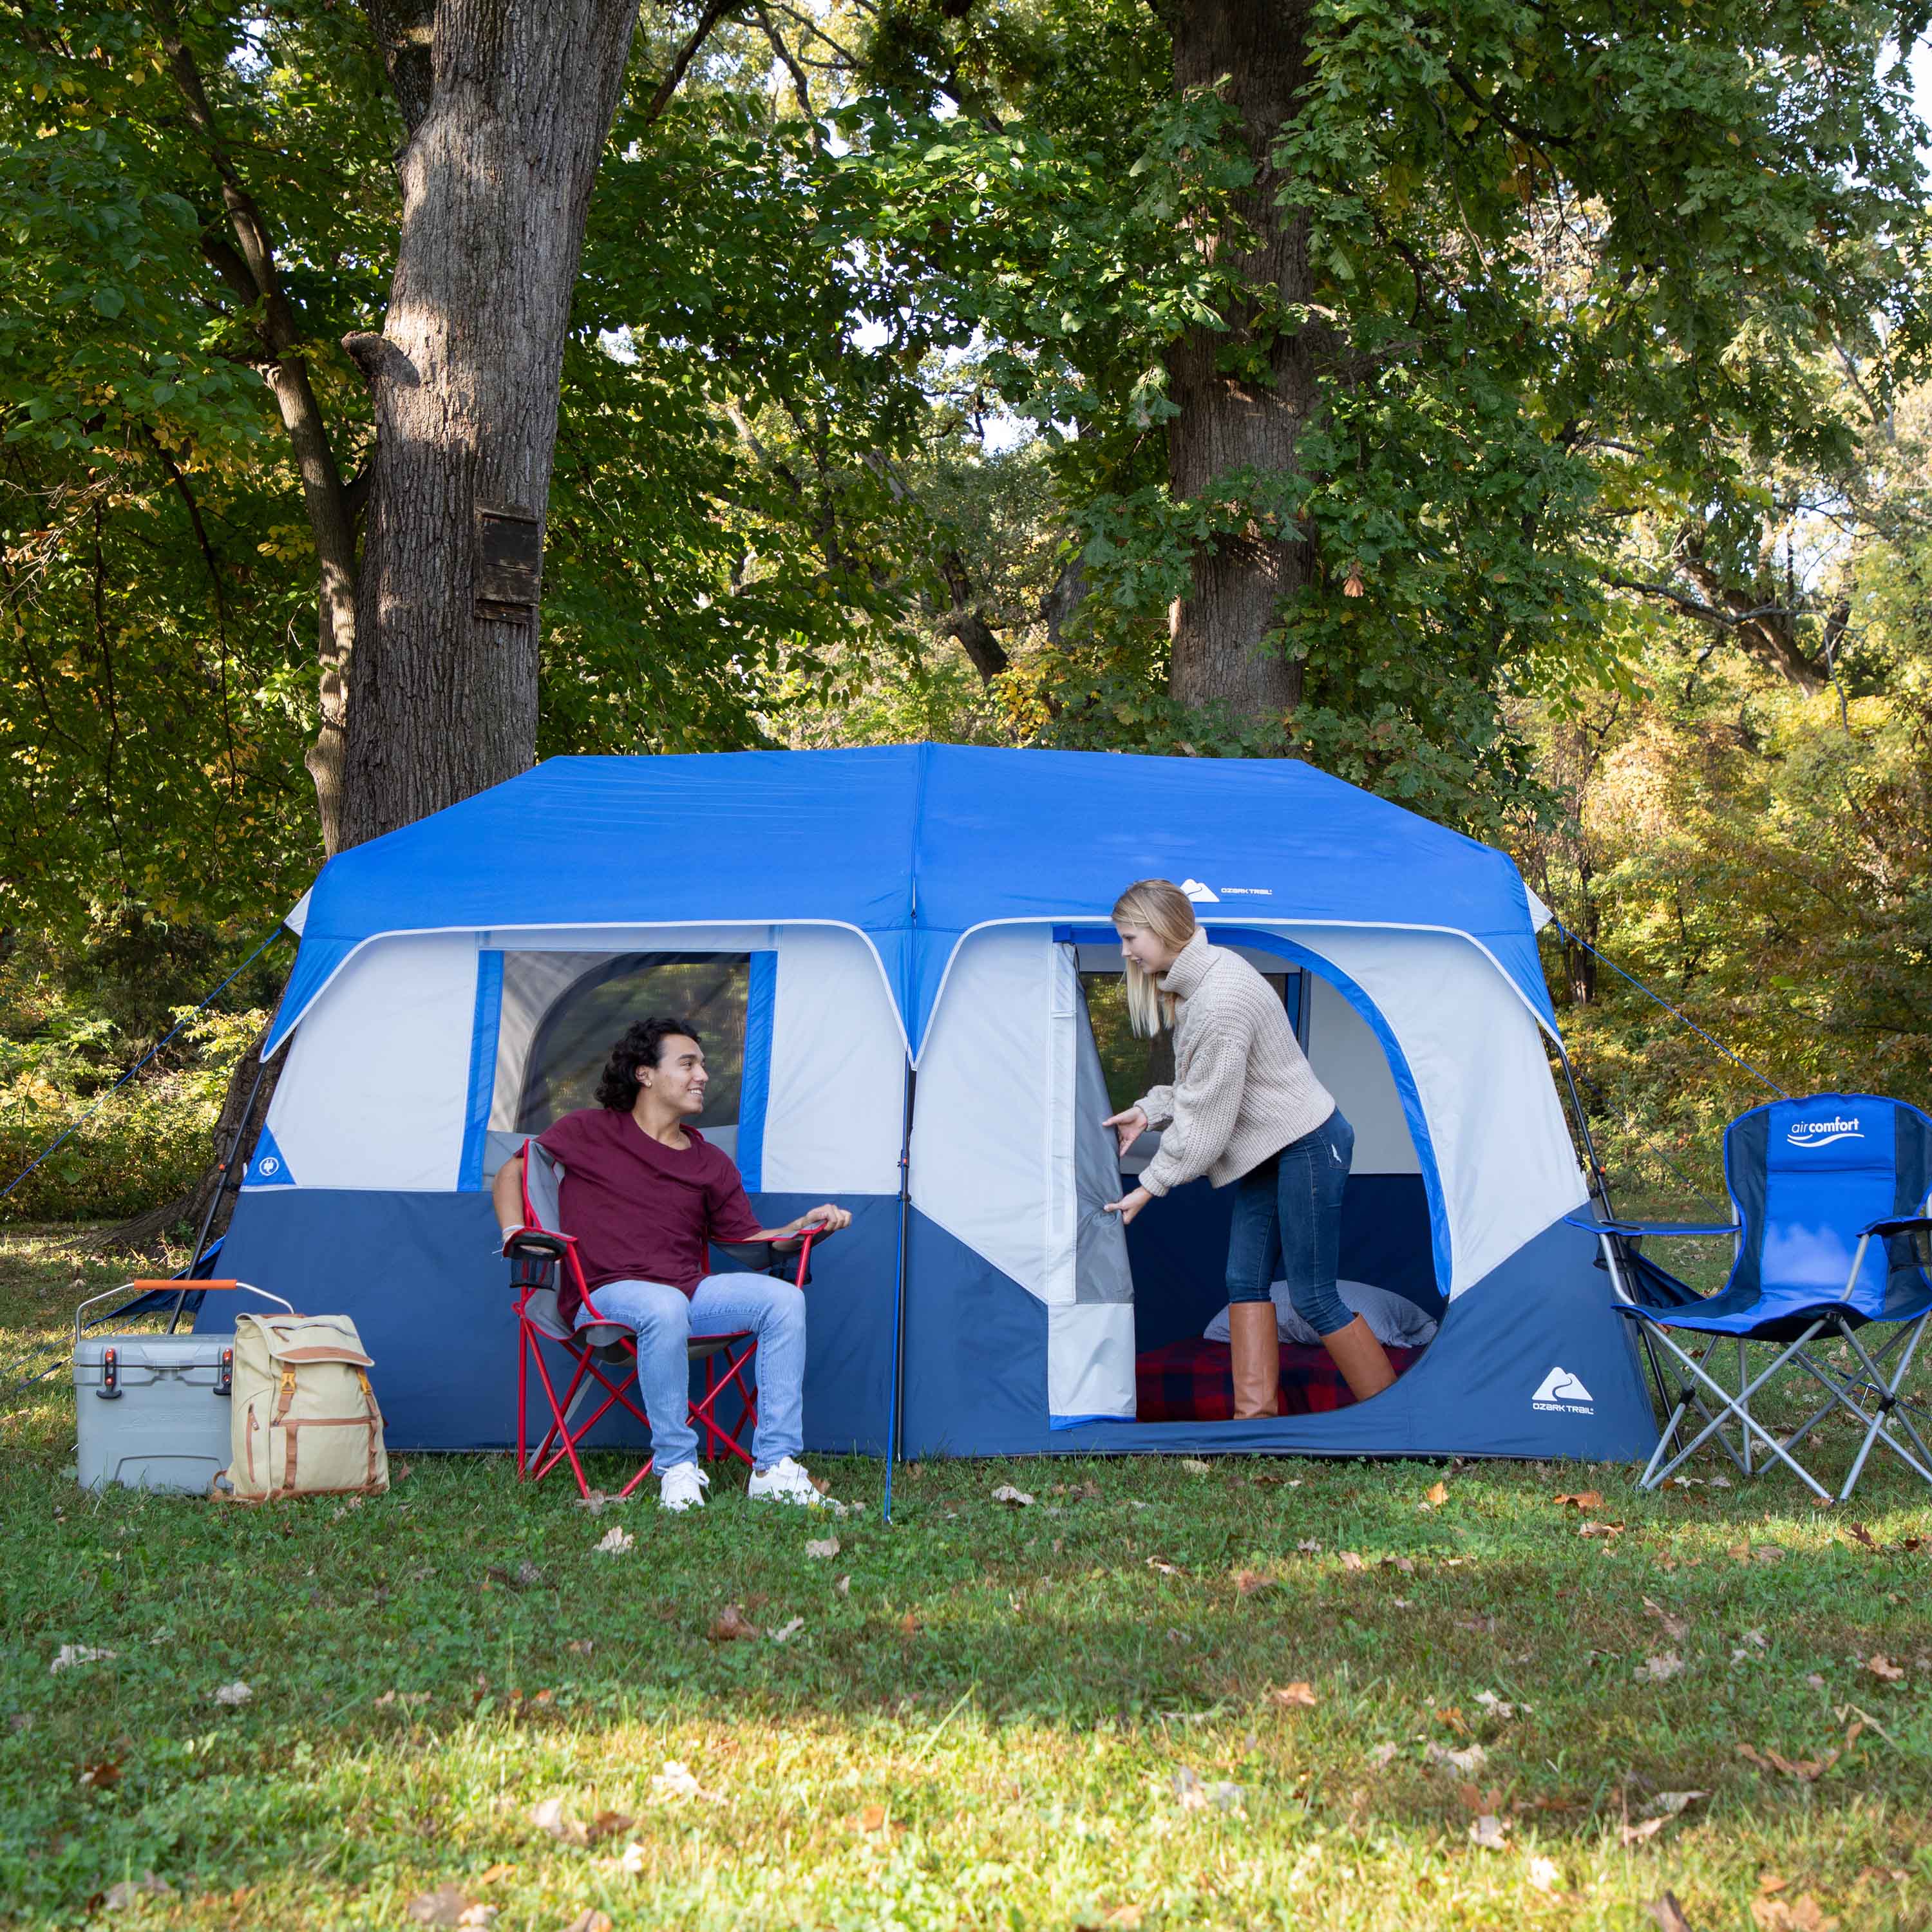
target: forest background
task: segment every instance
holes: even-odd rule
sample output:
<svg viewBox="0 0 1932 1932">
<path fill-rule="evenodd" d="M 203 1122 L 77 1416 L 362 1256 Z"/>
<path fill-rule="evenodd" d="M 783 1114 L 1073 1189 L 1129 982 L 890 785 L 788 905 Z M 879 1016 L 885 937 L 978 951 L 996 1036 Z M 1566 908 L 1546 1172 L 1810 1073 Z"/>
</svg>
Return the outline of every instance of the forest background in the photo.
<svg viewBox="0 0 1932 1932">
<path fill-rule="evenodd" d="M 1841 0 L 1664 1 L 1630 33 L 1610 4 L 1204 5 L 1194 0 L 710 0 L 641 12 L 602 156 L 568 315 L 544 563 L 537 751 L 658 752 L 934 740 L 1217 756 L 1292 754 L 1509 849 L 1557 916 L 1784 1086 L 1932 1094 L 1932 408 L 1912 13 Z M 0 1185 L 90 1108 L 274 928 L 324 857 L 331 705 L 328 537 L 292 393 L 321 424 L 339 520 L 358 541 L 377 420 L 364 344 L 382 327 L 397 250 L 409 58 L 435 8 L 337 3 L 110 8 L 5 2 L 0 39 Z M 1612 1178 L 1688 1205 L 1717 1186 L 1714 1127 L 1765 1090 L 1552 927 L 1544 958 Z M 0 1205 L 14 1220 L 113 1219 L 188 1193 L 230 1078 L 288 963 L 272 949 Z M 1232 16 L 1294 32 L 1286 71 L 1222 29 Z"/>
</svg>

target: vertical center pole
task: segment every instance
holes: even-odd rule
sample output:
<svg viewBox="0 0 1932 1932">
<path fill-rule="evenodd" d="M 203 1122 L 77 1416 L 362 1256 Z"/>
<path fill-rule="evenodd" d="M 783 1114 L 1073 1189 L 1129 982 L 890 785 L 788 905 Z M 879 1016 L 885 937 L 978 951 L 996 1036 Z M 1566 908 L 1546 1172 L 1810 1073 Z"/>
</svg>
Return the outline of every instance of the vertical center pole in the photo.
<svg viewBox="0 0 1932 1932">
<path fill-rule="evenodd" d="M 895 1306 L 892 1351 L 892 1384 L 888 1420 L 887 1456 L 883 1520 L 890 1521 L 893 1470 L 900 1436 L 903 1395 L 903 1329 L 908 1268 L 910 1204 L 910 1141 L 916 1076 L 908 1059 L 905 1073 L 899 1170 L 900 1186 Z"/>
</svg>

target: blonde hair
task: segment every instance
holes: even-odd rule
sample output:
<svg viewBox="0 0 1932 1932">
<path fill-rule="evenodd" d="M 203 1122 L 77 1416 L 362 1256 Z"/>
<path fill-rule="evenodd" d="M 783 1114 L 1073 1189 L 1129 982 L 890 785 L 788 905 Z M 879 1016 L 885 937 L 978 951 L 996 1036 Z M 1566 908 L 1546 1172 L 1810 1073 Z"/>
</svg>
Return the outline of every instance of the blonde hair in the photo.
<svg viewBox="0 0 1932 1932">
<path fill-rule="evenodd" d="M 1161 944 L 1178 952 L 1193 936 L 1198 927 L 1192 904 L 1178 886 L 1164 878 L 1136 881 L 1122 893 L 1112 908 L 1112 920 L 1150 932 Z M 1174 997 L 1161 992 L 1154 976 L 1130 958 L 1125 963 L 1125 988 L 1130 1024 L 1136 1035 L 1152 1038 L 1164 1027 L 1172 1028 L 1175 1008 Z"/>
</svg>

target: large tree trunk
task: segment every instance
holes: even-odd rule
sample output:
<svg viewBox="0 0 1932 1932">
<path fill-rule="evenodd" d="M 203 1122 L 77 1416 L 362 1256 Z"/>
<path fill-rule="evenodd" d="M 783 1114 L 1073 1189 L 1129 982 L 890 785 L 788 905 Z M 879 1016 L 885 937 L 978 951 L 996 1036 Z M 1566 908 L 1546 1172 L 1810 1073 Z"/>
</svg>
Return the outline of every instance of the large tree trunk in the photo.
<svg viewBox="0 0 1932 1932">
<path fill-rule="evenodd" d="M 1311 294 L 1304 219 L 1285 219 L 1276 204 L 1282 179 L 1270 160 L 1271 147 L 1304 84 L 1308 0 L 1162 0 L 1157 10 L 1172 34 L 1176 86 L 1183 89 L 1214 85 L 1238 112 L 1258 172 L 1238 205 L 1258 245 L 1234 263 L 1250 284 L 1274 286 L 1286 302 L 1305 302 Z M 1171 695 L 1189 705 L 1218 701 L 1250 720 L 1285 720 L 1300 700 L 1300 666 L 1262 645 L 1284 601 L 1305 583 L 1312 561 L 1307 544 L 1251 521 L 1240 534 L 1209 540 L 1195 553 L 1191 590 L 1171 610 Z M 1174 346 L 1168 358 L 1170 399 L 1179 407 L 1168 429 L 1169 478 L 1176 498 L 1196 498 L 1239 471 L 1283 472 L 1295 468 L 1297 441 L 1314 407 L 1316 390 L 1310 331 L 1282 334 L 1268 347 L 1265 380 L 1227 373 L 1219 364 L 1252 340 L 1252 314 L 1244 310 L 1228 316 L 1227 331 L 1195 329 Z"/>
<path fill-rule="evenodd" d="M 382 335 L 351 337 L 346 344 L 372 383 L 377 433 L 360 579 L 343 807 L 344 845 L 380 836 L 524 771 L 534 758 L 538 704 L 538 611 L 535 601 L 480 602 L 478 508 L 503 506 L 543 519 L 550 478 L 566 332 L 591 188 L 620 94 L 638 0 L 439 0 L 429 40 L 430 84 L 398 164 L 404 202 L 398 261 Z"/>
</svg>

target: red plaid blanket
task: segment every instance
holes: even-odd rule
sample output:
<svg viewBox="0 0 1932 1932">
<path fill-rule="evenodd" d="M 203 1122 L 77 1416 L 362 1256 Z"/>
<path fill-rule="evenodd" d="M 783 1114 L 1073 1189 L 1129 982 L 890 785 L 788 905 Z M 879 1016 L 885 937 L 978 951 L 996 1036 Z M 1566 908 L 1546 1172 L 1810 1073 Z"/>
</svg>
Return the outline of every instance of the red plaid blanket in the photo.
<svg viewBox="0 0 1932 1932">
<path fill-rule="evenodd" d="M 1231 1420 L 1234 1408 L 1229 1346 L 1198 1339 L 1184 1339 L 1137 1357 L 1138 1419 L 1143 1422 Z M 1354 1399 L 1325 1348 L 1284 1343 L 1280 1345 L 1282 1411 L 1286 1415 L 1324 1412 L 1349 1406 Z M 1392 1347 L 1387 1351 L 1391 1364 L 1399 1376 L 1418 1358 L 1422 1351 Z"/>
</svg>

